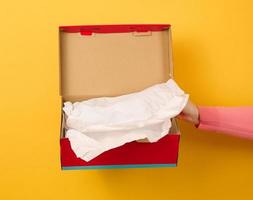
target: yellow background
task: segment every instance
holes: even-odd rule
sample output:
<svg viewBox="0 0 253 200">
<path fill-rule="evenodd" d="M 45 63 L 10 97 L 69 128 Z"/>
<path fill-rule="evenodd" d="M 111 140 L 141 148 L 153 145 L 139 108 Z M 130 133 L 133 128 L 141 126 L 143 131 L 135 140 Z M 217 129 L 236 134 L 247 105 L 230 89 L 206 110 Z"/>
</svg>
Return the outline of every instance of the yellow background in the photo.
<svg viewBox="0 0 253 200">
<path fill-rule="evenodd" d="M 178 168 L 75 171 L 61 171 L 59 160 L 59 135 L 60 109 L 58 66 L 58 25 L 137 23 L 171 23 L 173 27 L 173 41 L 175 72 L 175 77 L 180 86 L 191 95 L 192 100 L 201 105 L 251 105 L 253 101 L 253 58 L 252 54 L 253 42 L 253 3 L 249 0 L 236 1 L 232 0 L 179 0 L 135 1 L 131 0 L 123 1 L 118 0 L 96 1 L 73 0 L 69 1 L 50 0 L 36 1 L 29 0 L 19 1 L 2 1 L 0 8 L 0 90 L 1 94 L 0 109 L 1 138 L 0 143 L 0 199 L 63 199 L 104 199 L 108 200 L 125 199 L 190 199 L 194 200 L 203 199 L 252 199 L 253 161 L 253 142 L 234 138 L 218 134 L 204 132 L 195 130 L 190 124 L 180 122 L 182 133 L 180 151 L 179 164 Z"/>
</svg>

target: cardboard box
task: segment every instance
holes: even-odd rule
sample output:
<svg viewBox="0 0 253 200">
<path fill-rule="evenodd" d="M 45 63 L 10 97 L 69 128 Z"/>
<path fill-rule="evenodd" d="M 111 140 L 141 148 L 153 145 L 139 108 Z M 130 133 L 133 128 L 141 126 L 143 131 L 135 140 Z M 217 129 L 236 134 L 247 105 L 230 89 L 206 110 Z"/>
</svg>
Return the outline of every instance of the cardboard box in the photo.
<svg viewBox="0 0 253 200">
<path fill-rule="evenodd" d="M 85 100 L 90 98 L 106 96 L 117 96 L 142 90 L 154 84 L 165 82 L 173 75 L 173 70 L 171 40 L 171 26 L 168 24 L 158 24 L 154 25 L 142 24 L 136 25 L 104 25 L 72 26 L 59 26 L 60 55 L 60 94 L 63 101 L 73 101 Z M 64 113 L 62 113 L 62 118 L 60 139 L 61 151 L 61 165 L 62 169 L 87 169 L 110 168 L 126 168 L 149 167 L 167 167 L 176 166 L 178 157 L 178 153 L 180 134 L 175 119 L 171 120 L 173 125 L 169 134 L 155 143 L 140 143 L 135 141 L 105 152 L 92 160 L 87 162 L 76 157 L 70 146 L 69 140 L 64 137 Z"/>
</svg>

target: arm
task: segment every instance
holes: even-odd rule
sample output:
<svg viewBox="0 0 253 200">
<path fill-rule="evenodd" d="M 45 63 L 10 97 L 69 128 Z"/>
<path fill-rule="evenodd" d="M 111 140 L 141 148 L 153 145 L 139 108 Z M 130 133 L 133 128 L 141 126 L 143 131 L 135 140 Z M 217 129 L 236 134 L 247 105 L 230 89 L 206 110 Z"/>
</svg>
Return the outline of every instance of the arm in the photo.
<svg viewBox="0 0 253 200">
<path fill-rule="evenodd" d="M 210 131 L 218 132 L 222 132 L 226 134 L 240 137 L 253 139 L 253 107 L 217 107 L 197 106 L 191 102 L 188 102 L 182 113 L 179 117 L 180 118 L 193 123 L 199 129 Z"/>
<path fill-rule="evenodd" d="M 214 107 L 198 106 L 199 114 L 199 124 L 196 125 L 196 127 L 203 130 L 223 132 L 228 134 L 245 138 L 249 138 L 253 139 L 253 107 Z"/>
</svg>

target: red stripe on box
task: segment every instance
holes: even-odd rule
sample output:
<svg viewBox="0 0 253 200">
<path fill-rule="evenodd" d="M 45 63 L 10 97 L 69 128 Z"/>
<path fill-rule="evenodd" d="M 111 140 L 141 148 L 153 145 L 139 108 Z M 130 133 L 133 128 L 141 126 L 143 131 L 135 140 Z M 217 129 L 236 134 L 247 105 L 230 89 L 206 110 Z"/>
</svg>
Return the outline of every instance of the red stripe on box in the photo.
<svg viewBox="0 0 253 200">
<path fill-rule="evenodd" d="M 116 148 L 105 152 L 88 162 L 76 157 L 75 153 L 72 151 L 69 140 L 67 138 L 63 138 L 60 140 L 61 150 L 61 163 L 62 167 L 71 166 L 83 166 L 114 165 L 130 165 L 137 164 L 135 165 L 146 164 L 176 164 L 178 157 L 178 152 L 180 135 L 175 135 L 170 134 L 161 139 L 157 142 L 153 143 L 144 143 L 132 142 Z"/>
<path fill-rule="evenodd" d="M 59 26 L 60 31 L 62 31 L 70 33 L 74 33 L 78 32 L 85 33 L 118 33 L 131 32 L 138 31 L 136 32 L 155 31 L 159 31 L 166 30 L 172 25 L 168 24 L 124 24 L 118 25 L 120 24 L 116 25 L 91 25 L 71 26 Z"/>
</svg>

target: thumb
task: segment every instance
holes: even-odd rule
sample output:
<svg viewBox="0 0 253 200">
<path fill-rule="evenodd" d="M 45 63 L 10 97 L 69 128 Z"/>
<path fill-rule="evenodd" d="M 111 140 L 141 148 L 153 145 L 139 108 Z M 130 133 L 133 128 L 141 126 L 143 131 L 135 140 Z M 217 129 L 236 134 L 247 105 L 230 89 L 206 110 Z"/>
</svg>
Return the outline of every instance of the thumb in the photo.
<svg viewBox="0 0 253 200">
<path fill-rule="evenodd" d="M 179 114 L 177 117 L 178 119 L 190 122 L 193 122 L 192 118 L 190 118 L 192 117 L 183 113 Z"/>
</svg>

